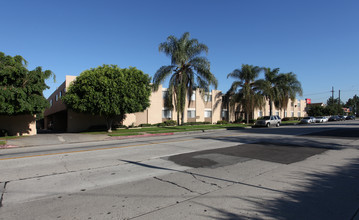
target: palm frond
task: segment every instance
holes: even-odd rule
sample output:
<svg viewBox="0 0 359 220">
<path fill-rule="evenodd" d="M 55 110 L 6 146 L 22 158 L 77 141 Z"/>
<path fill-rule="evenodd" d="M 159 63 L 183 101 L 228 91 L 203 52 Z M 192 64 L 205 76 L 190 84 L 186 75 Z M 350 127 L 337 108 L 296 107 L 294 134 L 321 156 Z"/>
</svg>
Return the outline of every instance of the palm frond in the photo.
<svg viewBox="0 0 359 220">
<path fill-rule="evenodd" d="M 163 82 L 172 72 L 175 67 L 176 66 L 170 65 L 168 66 L 163 66 L 158 70 L 157 71 L 154 76 L 153 81 L 153 90 L 156 91 L 158 90 L 159 85 L 163 83 Z"/>
</svg>

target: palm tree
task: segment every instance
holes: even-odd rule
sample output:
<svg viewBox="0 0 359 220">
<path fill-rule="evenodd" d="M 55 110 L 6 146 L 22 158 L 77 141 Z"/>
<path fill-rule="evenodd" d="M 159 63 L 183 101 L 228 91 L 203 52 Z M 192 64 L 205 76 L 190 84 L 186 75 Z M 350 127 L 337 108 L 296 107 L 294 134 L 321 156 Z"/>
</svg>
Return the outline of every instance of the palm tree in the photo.
<svg viewBox="0 0 359 220">
<path fill-rule="evenodd" d="M 177 121 L 179 126 L 180 116 L 181 113 L 182 125 L 184 122 L 184 113 L 186 97 L 191 97 L 194 91 L 198 88 L 208 91 L 210 86 L 212 85 L 217 89 L 217 80 L 214 75 L 210 71 L 210 62 L 204 57 L 200 56 L 203 52 L 208 53 L 208 48 L 205 44 L 199 43 L 197 39 L 190 39 L 190 35 L 187 31 L 178 39 L 172 35 L 168 37 L 166 42 L 161 43 L 159 46 L 159 51 L 164 53 L 171 58 L 171 65 L 163 66 L 155 73 L 153 80 L 153 87 L 154 91 L 158 90 L 159 85 L 163 83 L 166 78 L 170 76 L 168 89 L 170 100 L 174 97 L 177 114 Z"/>
<path fill-rule="evenodd" d="M 236 69 L 232 72 L 227 75 L 227 78 L 231 77 L 238 80 L 233 82 L 230 89 L 230 93 L 232 97 L 232 105 L 238 103 L 245 112 L 246 116 L 247 125 L 249 122 L 249 118 L 251 114 L 254 110 L 254 108 L 261 107 L 264 102 L 264 96 L 261 94 L 258 83 L 256 79 L 259 75 L 259 74 L 262 69 L 261 67 L 245 64 L 243 64 L 241 69 Z"/>
<path fill-rule="evenodd" d="M 277 80 L 278 80 L 277 85 L 279 91 L 279 95 L 276 104 L 279 108 L 281 111 L 284 107 L 286 110 L 289 100 L 295 101 L 294 100 L 296 99 L 296 95 L 302 95 L 302 89 L 301 84 L 298 80 L 296 75 L 294 73 L 290 72 L 291 73 L 280 74 L 278 75 Z"/>
<path fill-rule="evenodd" d="M 265 79 L 261 79 L 257 81 L 262 93 L 268 101 L 270 110 L 270 115 L 273 115 L 273 111 L 272 108 L 274 102 L 276 104 L 280 96 L 280 91 L 278 85 L 278 78 L 279 68 L 272 69 L 268 68 L 263 68 L 265 72 Z"/>
</svg>

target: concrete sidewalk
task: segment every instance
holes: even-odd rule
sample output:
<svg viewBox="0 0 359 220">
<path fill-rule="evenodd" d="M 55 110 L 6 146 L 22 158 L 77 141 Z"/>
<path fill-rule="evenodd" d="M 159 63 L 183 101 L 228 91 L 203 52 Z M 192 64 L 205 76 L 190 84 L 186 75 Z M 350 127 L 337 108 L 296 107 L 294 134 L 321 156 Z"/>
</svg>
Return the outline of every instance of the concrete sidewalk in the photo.
<svg viewBox="0 0 359 220">
<path fill-rule="evenodd" d="M 46 134 L 38 134 L 33 136 L 29 136 L 13 139 L 11 139 L 7 141 L 7 145 L 18 147 L 43 146 L 41 145 L 54 145 L 68 143 L 78 143 L 83 142 L 100 141 L 104 140 L 109 137 L 107 134 L 87 134 L 65 133 L 54 133 L 48 134 L 50 133 Z"/>
<path fill-rule="evenodd" d="M 7 140 L 7 145 L 0 145 L 0 149 L 12 148 L 17 147 L 29 147 L 34 146 L 53 145 L 73 143 L 78 143 L 98 141 L 114 140 L 118 140 L 131 138 L 135 138 L 155 136 L 171 135 L 178 134 L 183 134 L 196 133 L 209 132 L 222 131 L 227 129 L 215 129 L 211 130 L 203 130 L 183 132 L 172 133 L 172 132 L 168 133 L 146 134 L 141 135 L 123 136 L 109 136 L 106 134 L 95 134 L 73 133 L 53 133 L 39 134 L 32 136 L 25 136 L 20 138 L 12 139 Z"/>
</svg>

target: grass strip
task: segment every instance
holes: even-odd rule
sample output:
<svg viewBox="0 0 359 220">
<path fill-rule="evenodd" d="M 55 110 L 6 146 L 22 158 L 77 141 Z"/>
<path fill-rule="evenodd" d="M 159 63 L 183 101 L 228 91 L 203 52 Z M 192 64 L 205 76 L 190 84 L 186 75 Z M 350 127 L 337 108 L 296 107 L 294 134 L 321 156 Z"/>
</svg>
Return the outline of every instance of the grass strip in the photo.
<svg viewBox="0 0 359 220">
<path fill-rule="evenodd" d="M 106 134 L 110 136 L 128 136 L 139 135 L 148 133 L 149 134 L 167 133 L 178 132 L 186 132 L 190 131 L 207 130 L 219 129 L 228 128 L 236 128 L 247 127 L 247 125 L 243 124 L 219 124 L 217 125 L 190 125 L 176 126 L 154 127 L 145 127 L 133 129 L 121 129 L 115 130 L 114 129 L 112 133 L 107 133 L 106 131 L 94 132 L 82 132 L 85 134 Z"/>
<path fill-rule="evenodd" d="M 129 133 L 111 133 L 107 135 L 110 136 L 128 136 L 141 135 L 145 133 L 141 132 L 131 132 L 133 133 L 127 132 Z"/>
</svg>

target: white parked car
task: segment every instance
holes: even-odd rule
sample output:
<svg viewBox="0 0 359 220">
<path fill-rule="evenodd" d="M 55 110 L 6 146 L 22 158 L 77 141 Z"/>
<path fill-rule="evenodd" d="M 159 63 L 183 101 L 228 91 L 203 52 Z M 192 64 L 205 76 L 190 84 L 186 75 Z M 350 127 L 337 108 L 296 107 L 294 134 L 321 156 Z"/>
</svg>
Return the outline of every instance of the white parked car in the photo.
<svg viewBox="0 0 359 220">
<path fill-rule="evenodd" d="M 316 123 L 321 123 L 328 122 L 328 118 L 324 116 L 318 116 L 320 117 L 316 117 L 315 120 Z"/>
<path fill-rule="evenodd" d="M 306 124 L 315 123 L 315 119 L 316 121 L 315 117 L 310 117 L 312 116 L 308 117 L 304 117 L 300 122 L 300 124 Z"/>
</svg>

